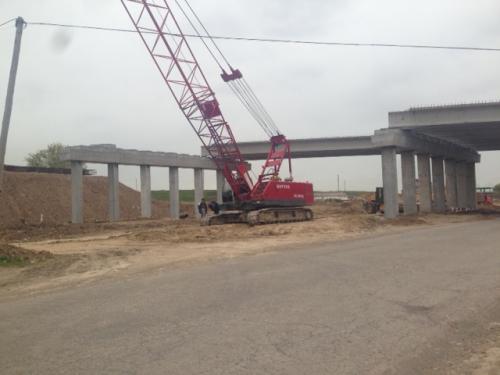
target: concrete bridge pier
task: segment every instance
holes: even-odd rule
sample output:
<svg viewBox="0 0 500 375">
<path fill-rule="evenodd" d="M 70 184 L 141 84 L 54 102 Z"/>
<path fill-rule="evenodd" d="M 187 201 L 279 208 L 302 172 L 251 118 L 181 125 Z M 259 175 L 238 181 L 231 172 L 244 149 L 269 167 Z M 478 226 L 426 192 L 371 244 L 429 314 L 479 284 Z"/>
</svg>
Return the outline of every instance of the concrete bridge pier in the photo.
<svg viewBox="0 0 500 375">
<path fill-rule="evenodd" d="M 467 208 L 473 210 L 477 209 L 476 188 L 476 170 L 474 162 L 467 162 L 466 166 L 467 192 Z"/>
<path fill-rule="evenodd" d="M 384 214 L 387 219 L 395 218 L 399 215 L 398 192 L 397 167 L 396 156 L 396 148 L 392 147 L 387 147 L 382 149 L 381 153 L 382 161 L 382 172 L 384 191 Z"/>
<path fill-rule="evenodd" d="M 432 210 L 438 213 L 442 213 L 446 211 L 445 196 L 445 190 L 444 167 L 444 159 L 439 156 L 432 156 L 432 183 L 433 201 L 433 205 Z"/>
<path fill-rule="evenodd" d="M 463 209 L 467 208 L 468 204 L 467 187 L 467 163 L 462 161 L 456 163 L 457 175 L 457 206 L 459 209 Z"/>
<path fill-rule="evenodd" d="M 452 159 L 445 159 L 446 189 L 446 206 L 448 210 L 452 210 L 458 208 L 457 191 L 457 172 L 456 161 Z"/>
<path fill-rule="evenodd" d="M 180 210 L 179 187 L 179 167 L 169 167 L 169 184 L 170 206 L 170 217 L 175 220 L 178 220 L 180 217 Z"/>
<path fill-rule="evenodd" d="M 119 190 L 119 164 L 108 164 L 108 213 L 110 221 L 116 221 L 120 220 L 120 213 Z"/>
<path fill-rule="evenodd" d="M 71 161 L 71 185 L 72 207 L 72 223 L 79 224 L 83 223 L 83 166 L 82 162 L 76 161 Z"/>
<path fill-rule="evenodd" d="M 403 184 L 403 197 L 404 215 L 412 215 L 417 214 L 416 184 L 416 180 L 415 157 L 413 151 L 401 152 L 402 186 Z"/>
<path fill-rule="evenodd" d="M 420 212 L 425 213 L 430 213 L 432 210 L 432 190 L 430 160 L 430 154 L 417 154 L 418 168 L 419 185 L 420 207 Z"/>
<path fill-rule="evenodd" d="M 218 203 L 222 203 L 223 199 L 223 192 L 225 184 L 225 178 L 221 170 L 218 169 L 216 173 L 216 199 Z"/>
<path fill-rule="evenodd" d="M 150 166 L 144 165 L 140 165 L 141 195 L 141 217 L 146 218 L 151 218 L 152 216 L 151 188 L 151 177 Z"/>
<path fill-rule="evenodd" d="M 194 169 L 194 211 L 196 216 L 200 218 L 200 215 L 198 211 L 198 205 L 201 200 L 204 196 L 204 173 L 203 169 Z"/>
</svg>

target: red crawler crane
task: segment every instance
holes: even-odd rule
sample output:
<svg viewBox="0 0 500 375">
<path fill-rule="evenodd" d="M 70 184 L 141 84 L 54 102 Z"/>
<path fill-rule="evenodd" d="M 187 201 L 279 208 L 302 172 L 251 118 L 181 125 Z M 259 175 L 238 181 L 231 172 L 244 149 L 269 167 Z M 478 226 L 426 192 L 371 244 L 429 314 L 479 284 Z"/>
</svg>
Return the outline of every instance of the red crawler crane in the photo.
<svg viewBox="0 0 500 375">
<path fill-rule="evenodd" d="M 230 127 L 222 114 L 217 99 L 195 57 L 185 35 L 172 11 L 172 4 L 175 3 L 200 36 L 195 26 L 177 0 L 121 0 L 131 19 L 177 103 L 211 157 L 223 174 L 233 192 L 234 200 L 231 211 L 223 211 L 218 215 L 210 217 L 209 224 L 217 224 L 231 222 L 247 222 L 251 224 L 272 222 L 312 220 L 312 211 L 304 206 L 313 204 L 313 189 L 310 183 L 293 182 L 291 177 L 283 181 L 278 177 L 283 160 L 288 159 L 291 174 L 290 147 L 285 136 L 280 133 L 254 94 L 246 83 L 240 71 L 229 66 L 229 74 L 221 65 L 223 80 L 228 83 L 239 97 L 247 98 L 246 107 L 254 114 L 261 109 L 258 119 L 270 137 L 271 145 L 268 157 L 256 182 L 251 179 L 247 164 L 241 154 Z M 207 31 L 186 0 L 184 0 L 205 31 Z M 203 37 L 202 42 L 209 48 Z"/>
</svg>

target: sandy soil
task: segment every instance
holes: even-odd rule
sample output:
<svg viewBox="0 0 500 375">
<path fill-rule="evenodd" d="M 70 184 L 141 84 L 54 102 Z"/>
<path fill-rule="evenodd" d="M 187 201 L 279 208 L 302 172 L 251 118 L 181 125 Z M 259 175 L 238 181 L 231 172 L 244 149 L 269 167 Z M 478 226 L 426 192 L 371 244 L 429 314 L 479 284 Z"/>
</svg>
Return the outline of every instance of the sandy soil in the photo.
<svg viewBox="0 0 500 375">
<path fill-rule="evenodd" d="M 23 231 L 26 226 L 43 223 L 47 225 L 55 225 L 68 222 L 71 215 L 71 184 L 69 175 L 30 173 L 4 172 L 4 189 L 0 197 L 0 228 L 19 228 Z M 108 182 L 106 177 L 96 176 L 84 176 L 83 190 L 85 222 L 103 222 L 107 220 L 108 200 Z M 128 220 L 140 217 L 140 193 L 120 183 L 119 191 L 120 201 L 128 203 L 120 206 L 120 214 L 123 219 Z M 153 201 L 152 212 L 154 218 L 166 217 L 168 212 L 168 202 L 158 201 Z M 183 213 L 193 215 L 193 205 L 182 204 L 181 209 Z"/>
<path fill-rule="evenodd" d="M 276 251 L 283 251 L 298 244 L 347 239 L 368 234 L 402 230 L 409 226 L 436 225 L 473 220 L 487 220 L 490 216 L 473 214 L 451 215 L 431 215 L 416 217 L 404 217 L 394 220 L 385 220 L 381 215 L 368 215 L 363 212 L 361 201 L 341 203 L 322 203 L 314 207 L 315 220 L 311 222 L 280 224 L 250 227 L 240 224 L 204 227 L 194 220 L 174 221 L 169 220 L 133 221 L 110 224 L 63 225 L 47 227 L 29 226 L 22 229 L 0 231 L 0 241 L 24 254 L 31 250 L 28 265 L 24 267 L 0 267 L 0 295 L 36 291 L 88 282 L 99 277 L 106 277 L 129 272 L 138 272 L 157 267 L 178 267 L 195 263 L 246 255 L 256 255 Z M 38 260 L 36 254 L 41 254 Z"/>
</svg>

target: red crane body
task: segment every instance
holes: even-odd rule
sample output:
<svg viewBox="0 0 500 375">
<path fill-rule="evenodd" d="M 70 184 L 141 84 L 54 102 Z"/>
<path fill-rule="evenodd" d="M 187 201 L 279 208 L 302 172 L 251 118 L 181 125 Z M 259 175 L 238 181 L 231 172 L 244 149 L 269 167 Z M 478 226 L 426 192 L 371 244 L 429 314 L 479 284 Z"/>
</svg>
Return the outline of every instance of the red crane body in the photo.
<svg viewBox="0 0 500 375">
<path fill-rule="evenodd" d="M 248 166 L 241 154 L 231 129 L 221 112 L 219 104 L 188 42 L 177 21 L 167 0 L 120 0 L 125 8 L 179 107 L 207 150 L 211 158 L 222 172 L 231 188 L 238 207 L 249 210 L 267 207 L 298 207 L 312 204 L 314 199 L 312 184 L 280 180 L 278 175 L 284 159 L 290 160 L 290 146 L 284 135 L 271 136 L 271 147 L 268 157 L 255 184 L 249 174 Z M 243 78 L 239 70 L 233 70 L 231 74 L 223 73 L 222 77 L 225 82 Z"/>
</svg>

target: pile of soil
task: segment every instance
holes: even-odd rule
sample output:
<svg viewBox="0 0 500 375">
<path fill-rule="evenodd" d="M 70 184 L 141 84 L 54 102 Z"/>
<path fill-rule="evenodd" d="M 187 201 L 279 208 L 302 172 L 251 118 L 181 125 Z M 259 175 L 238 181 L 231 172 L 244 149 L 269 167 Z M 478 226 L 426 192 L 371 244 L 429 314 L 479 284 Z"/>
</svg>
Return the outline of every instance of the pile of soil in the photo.
<svg viewBox="0 0 500 375">
<path fill-rule="evenodd" d="M 12 228 L 29 225 L 51 225 L 67 223 L 71 220 L 71 187 L 70 176 L 55 174 L 4 172 L 3 192 L 0 193 L 0 228 Z M 92 176 L 84 176 L 84 222 L 99 222 L 106 221 L 108 216 L 108 177 Z M 140 193 L 120 183 L 120 212 L 122 220 L 130 220 L 140 218 Z M 163 218 L 168 217 L 168 202 L 154 201 L 152 209 L 154 218 Z M 182 211 L 192 215 L 193 209 L 191 205 L 182 205 Z"/>
</svg>

